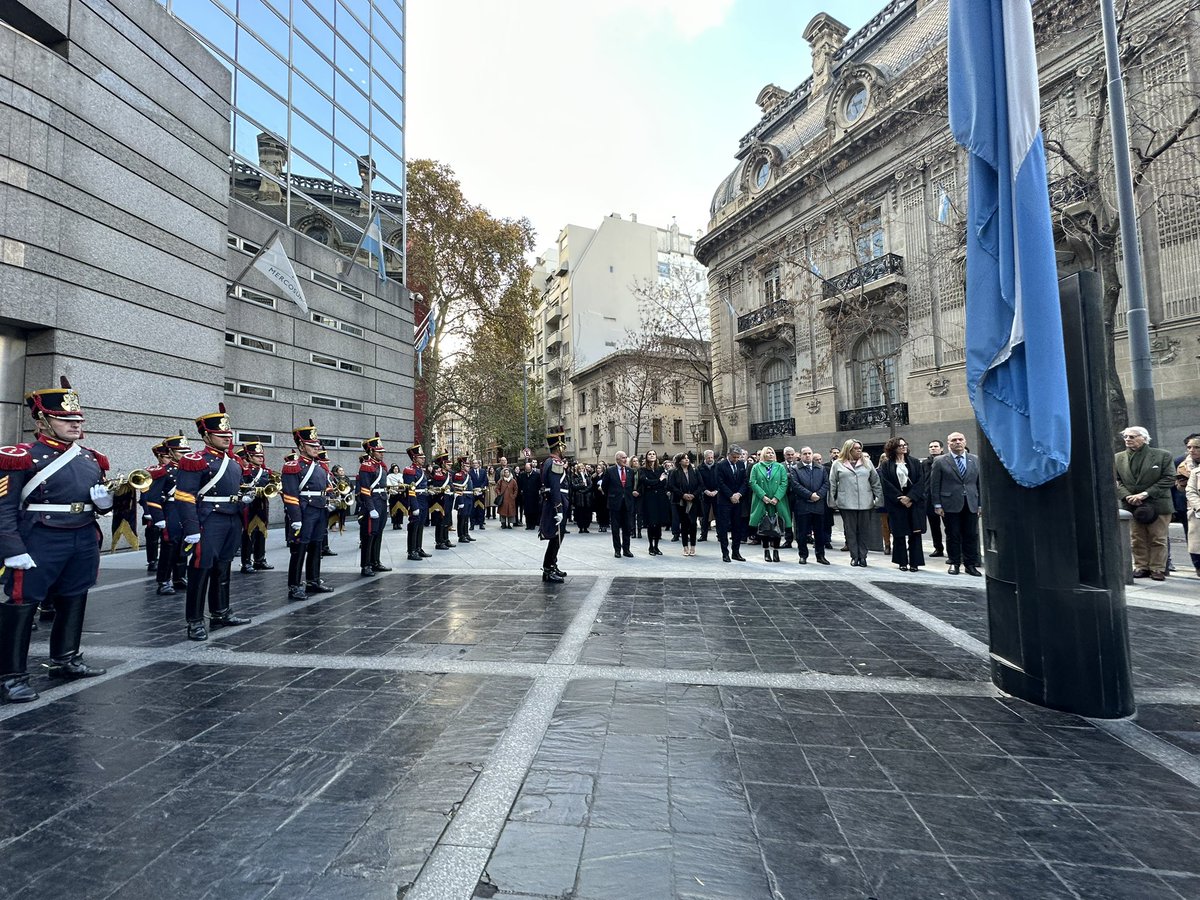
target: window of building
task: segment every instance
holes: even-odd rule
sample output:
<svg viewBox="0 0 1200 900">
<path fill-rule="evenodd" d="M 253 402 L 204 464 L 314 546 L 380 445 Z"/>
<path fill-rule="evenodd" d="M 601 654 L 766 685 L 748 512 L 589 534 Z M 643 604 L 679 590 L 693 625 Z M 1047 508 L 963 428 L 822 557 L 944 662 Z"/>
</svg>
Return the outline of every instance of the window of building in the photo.
<svg viewBox="0 0 1200 900">
<path fill-rule="evenodd" d="M 616 443 L 616 422 L 611 420 L 607 423 L 608 439 L 607 444 L 614 447 Z"/>
<path fill-rule="evenodd" d="M 231 233 L 227 235 L 227 242 L 228 246 L 243 253 L 251 256 L 255 255 L 262 249 L 260 245 L 234 234 Z"/>
<path fill-rule="evenodd" d="M 859 263 L 864 264 L 869 261 L 884 255 L 884 234 L 881 221 L 881 213 L 877 210 L 859 225 L 856 247 Z"/>
<path fill-rule="evenodd" d="M 579 413 L 584 415 L 587 411 L 587 391 L 579 391 Z"/>
<path fill-rule="evenodd" d="M 710 440 L 710 425 L 709 421 L 705 420 L 699 423 L 700 428 L 698 435 L 698 442 L 701 444 L 707 444 Z"/>
<path fill-rule="evenodd" d="M 361 291 L 346 284 L 342 283 L 340 286 L 341 293 L 356 300 L 362 300 L 364 296 Z"/>
<path fill-rule="evenodd" d="M 853 370 L 855 378 L 855 392 L 859 407 L 871 407 L 889 405 L 899 402 L 898 383 L 896 368 L 899 348 L 899 339 L 896 334 L 884 329 L 874 329 L 862 337 L 855 346 L 853 358 Z"/>
<path fill-rule="evenodd" d="M 360 375 L 365 371 L 362 365 L 342 360 L 339 360 L 338 365 L 339 370 Z"/>
<path fill-rule="evenodd" d="M 773 303 L 781 299 L 781 266 L 776 262 L 763 271 L 763 297 L 764 305 Z"/>
<path fill-rule="evenodd" d="M 683 392 L 682 383 L 679 379 L 672 382 L 672 389 L 673 403 L 678 404 L 683 403 Z"/>
<path fill-rule="evenodd" d="M 651 443 L 656 444 L 663 444 L 663 420 L 660 418 L 653 418 L 651 424 Z"/>
<path fill-rule="evenodd" d="M 660 278 L 669 278 L 671 271 L 670 263 L 665 261 L 658 261 L 658 273 Z"/>
<path fill-rule="evenodd" d="M 338 400 L 338 407 L 341 409 L 351 411 L 362 411 L 364 407 L 362 403 L 358 401 L 346 400 Z"/>
<path fill-rule="evenodd" d="M 586 426 L 581 426 L 579 430 L 579 446 L 581 450 L 587 446 L 587 430 Z"/>
<path fill-rule="evenodd" d="M 338 327 L 338 319 L 315 312 L 311 312 L 310 316 L 313 323 L 336 330 Z"/>
<path fill-rule="evenodd" d="M 674 419 L 672 427 L 672 439 L 674 444 L 684 444 L 683 431 L 683 421 L 680 419 Z"/>
<path fill-rule="evenodd" d="M 311 274 L 311 278 L 313 282 L 320 285 L 335 291 L 339 290 L 339 283 L 336 279 L 314 270 Z"/>
<path fill-rule="evenodd" d="M 327 315 L 311 311 L 310 316 L 312 322 L 321 326 L 334 330 L 338 330 L 356 337 L 362 337 L 364 333 L 363 328 Z"/>
<path fill-rule="evenodd" d="M 275 389 L 271 387 L 249 383 L 239 382 L 236 389 L 236 394 L 266 399 L 274 399 L 275 395 Z"/>
<path fill-rule="evenodd" d="M 610 404 L 615 403 L 616 397 L 616 393 L 615 382 L 610 380 L 606 382 L 605 387 L 606 400 Z"/>
<path fill-rule="evenodd" d="M 776 358 L 765 367 L 761 378 L 764 421 L 774 421 L 789 418 L 791 414 L 791 371 L 786 361 Z"/>
<path fill-rule="evenodd" d="M 243 444 L 253 442 L 258 442 L 268 446 L 274 445 L 274 438 L 273 434 L 255 433 L 240 431 L 235 431 L 234 440 L 236 444 Z"/>
<path fill-rule="evenodd" d="M 275 342 L 235 332 L 225 332 L 225 343 L 256 352 L 276 354 L 276 346 Z"/>
<path fill-rule="evenodd" d="M 328 368 L 338 369 L 338 361 L 336 358 L 327 356 L 322 354 L 310 353 L 310 362 L 316 365 Z"/>
<path fill-rule="evenodd" d="M 227 295 L 273 309 L 276 308 L 276 300 L 272 297 L 241 285 L 237 285 L 227 284 Z"/>
<path fill-rule="evenodd" d="M 650 399 L 652 403 L 657 403 L 661 402 L 661 383 L 656 379 L 651 382 L 650 389 Z"/>
<path fill-rule="evenodd" d="M 598 449 L 601 443 L 601 426 L 597 424 L 592 425 L 593 433 L 593 446 Z"/>
<path fill-rule="evenodd" d="M 318 395 L 310 395 L 310 401 L 311 405 L 331 408 L 337 408 L 338 402 L 336 398 Z"/>
<path fill-rule="evenodd" d="M 592 387 L 592 402 L 593 408 L 598 409 L 600 404 L 599 393 L 599 387 Z"/>
</svg>

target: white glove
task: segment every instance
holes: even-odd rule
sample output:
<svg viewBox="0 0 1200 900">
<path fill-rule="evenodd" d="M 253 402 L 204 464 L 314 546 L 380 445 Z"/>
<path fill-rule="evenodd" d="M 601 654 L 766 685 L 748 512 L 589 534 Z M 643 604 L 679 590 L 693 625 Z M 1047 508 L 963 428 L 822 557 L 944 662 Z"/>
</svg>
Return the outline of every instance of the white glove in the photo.
<svg viewBox="0 0 1200 900">
<path fill-rule="evenodd" d="M 190 545 L 195 545 L 201 542 L 201 533 L 195 533 L 184 537 L 184 543 Z"/>
<path fill-rule="evenodd" d="M 378 519 L 380 516 L 378 510 L 372 509 L 369 514 L 371 519 Z"/>
<path fill-rule="evenodd" d="M 153 522 L 155 527 L 161 530 L 166 528 L 166 521 Z"/>
<path fill-rule="evenodd" d="M 564 518 L 562 512 L 557 512 L 554 517 L 555 525 L 558 526 L 562 524 Z"/>
<path fill-rule="evenodd" d="M 293 522 L 290 527 L 293 535 L 298 535 L 302 528 L 302 522 Z"/>
<path fill-rule="evenodd" d="M 113 496 L 106 486 L 100 484 L 96 484 L 90 490 L 90 496 L 94 506 L 99 510 L 104 511 L 111 509 L 113 505 Z"/>
<path fill-rule="evenodd" d="M 253 493 L 243 493 L 240 499 L 240 502 L 247 505 L 252 503 L 256 499 L 256 495 Z"/>
<path fill-rule="evenodd" d="M 28 553 L 21 554 L 9 557 L 4 560 L 4 566 L 8 568 L 19 570 L 27 570 L 36 567 L 36 563 Z"/>
</svg>

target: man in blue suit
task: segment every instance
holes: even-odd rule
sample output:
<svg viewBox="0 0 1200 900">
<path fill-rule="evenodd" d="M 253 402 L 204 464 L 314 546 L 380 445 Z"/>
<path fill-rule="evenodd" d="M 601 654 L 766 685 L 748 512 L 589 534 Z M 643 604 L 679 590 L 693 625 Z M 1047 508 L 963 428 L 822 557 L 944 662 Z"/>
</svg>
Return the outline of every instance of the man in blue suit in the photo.
<svg viewBox="0 0 1200 900">
<path fill-rule="evenodd" d="M 726 458 L 716 464 L 717 496 L 716 514 L 718 538 L 722 549 L 723 562 L 746 561 L 740 554 L 740 545 L 745 536 L 745 518 L 741 513 L 750 503 L 748 475 L 748 466 L 742 459 L 742 448 L 732 444 L 728 449 Z M 732 555 L 728 544 L 732 537 Z"/>
<path fill-rule="evenodd" d="M 633 557 L 630 547 L 630 534 L 633 527 L 634 501 L 633 493 L 634 477 L 634 470 L 629 467 L 627 454 L 619 451 L 615 456 L 616 463 L 606 469 L 600 481 L 600 489 L 605 498 L 609 509 L 611 533 L 615 558 Z"/>
<path fill-rule="evenodd" d="M 808 534 L 810 530 L 813 534 L 816 558 L 819 564 L 830 564 L 825 556 L 824 523 L 825 509 L 829 486 L 828 473 L 822 466 L 814 462 L 812 448 L 802 447 L 798 461 L 789 471 L 789 496 L 793 517 L 793 529 L 799 552 L 799 564 L 806 564 L 808 560 Z"/>
</svg>

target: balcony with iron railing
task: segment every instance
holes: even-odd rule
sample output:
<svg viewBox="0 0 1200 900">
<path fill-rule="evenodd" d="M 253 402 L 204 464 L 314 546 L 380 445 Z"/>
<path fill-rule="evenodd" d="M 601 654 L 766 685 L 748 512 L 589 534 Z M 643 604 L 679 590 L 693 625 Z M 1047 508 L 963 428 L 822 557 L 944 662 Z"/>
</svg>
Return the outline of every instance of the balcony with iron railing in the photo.
<svg viewBox="0 0 1200 900">
<path fill-rule="evenodd" d="M 827 300 L 862 289 L 870 290 L 903 280 L 904 272 L 904 258 L 896 254 L 885 254 L 839 275 L 824 281 L 822 288 L 823 297 Z"/>
<path fill-rule="evenodd" d="M 783 436 L 792 436 L 796 434 L 796 421 L 794 417 L 750 424 L 750 440 L 761 440 Z"/>
<path fill-rule="evenodd" d="M 793 306 L 790 301 L 781 299 L 771 303 L 738 317 L 737 322 L 737 331 L 739 335 L 777 320 L 790 320 L 793 314 Z"/>
<path fill-rule="evenodd" d="M 908 403 L 895 403 L 897 404 L 840 410 L 838 417 L 838 431 L 851 431 L 880 428 L 888 428 L 894 425 L 900 426 L 907 425 L 909 421 Z"/>
</svg>

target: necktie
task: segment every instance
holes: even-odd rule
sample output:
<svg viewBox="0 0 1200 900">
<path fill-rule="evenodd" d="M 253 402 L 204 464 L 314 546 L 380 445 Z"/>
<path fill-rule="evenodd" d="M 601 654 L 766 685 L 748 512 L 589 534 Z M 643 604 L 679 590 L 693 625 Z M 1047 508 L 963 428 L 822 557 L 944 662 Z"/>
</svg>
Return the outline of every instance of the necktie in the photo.
<svg viewBox="0 0 1200 900">
<path fill-rule="evenodd" d="M 961 478 L 965 478 L 966 472 L 966 460 L 965 455 L 956 455 L 955 459 L 958 472 Z"/>
<path fill-rule="evenodd" d="M 625 471 L 624 467 L 619 467 L 620 480 L 623 488 L 626 483 L 626 478 Z"/>
</svg>

